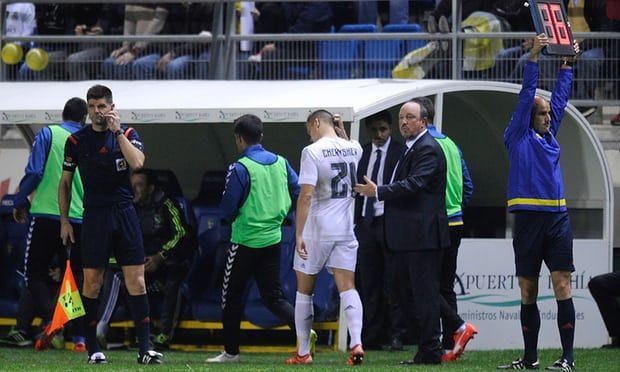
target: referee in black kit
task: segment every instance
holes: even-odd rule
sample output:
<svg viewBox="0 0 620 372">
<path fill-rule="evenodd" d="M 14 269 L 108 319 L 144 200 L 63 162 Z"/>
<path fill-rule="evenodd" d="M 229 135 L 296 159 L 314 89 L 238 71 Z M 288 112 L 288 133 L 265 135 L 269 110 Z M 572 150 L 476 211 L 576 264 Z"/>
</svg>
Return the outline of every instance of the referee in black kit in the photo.
<svg viewBox="0 0 620 372">
<path fill-rule="evenodd" d="M 83 301 L 86 312 L 86 340 L 89 364 L 99 364 L 108 362 L 96 340 L 97 311 L 99 306 L 99 294 L 103 281 L 103 274 L 112 251 L 122 268 L 129 297 L 129 304 L 138 336 L 139 349 L 138 364 L 162 364 L 163 355 L 149 349 L 150 316 L 144 277 L 144 250 L 140 224 L 132 202 L 133 194 L 130 179 L 130 170 L 141 168 L 144 162 L 143 146 L 135 129 L 121 125 L 119 115 L 114 109 L 111 89 L 101 85 L 95 85 L 87 91 L 88 114 L 92 124 L 69 136 L 66 142 L 62 176 L 59 187 L 59 201 L 61 220 L 61 238 L 65 244 L 75 241 L 73 231 L 68 218 L 72 181 L 75 169 L 79 167 L 84 189 L 84 212 L 81 236 L 84 272 Z"/>
</svg>

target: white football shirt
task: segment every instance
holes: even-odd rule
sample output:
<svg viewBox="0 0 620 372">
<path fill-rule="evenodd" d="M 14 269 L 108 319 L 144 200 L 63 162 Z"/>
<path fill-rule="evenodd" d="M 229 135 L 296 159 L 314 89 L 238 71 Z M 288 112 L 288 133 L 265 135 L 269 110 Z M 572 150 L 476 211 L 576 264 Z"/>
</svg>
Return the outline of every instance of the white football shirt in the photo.
<svg viewBox="0 0 620 372">
<path fill-rule="evenodd" d="M 308 217 L 304 227 L 303 236 L 304 240 L 325 241 L 337 241 L 354 239 L 353 222 L 353 212 L 351 206 L 354 200 L 353 187 L 356 183 L 357 166 L 362 154 L 362 149 L 358 141 L 348 141 L 338 137 L 324 137 L 302 150 L 299 180 L 299 184 L 306 184 L 315 186 Z"/>
</svg>

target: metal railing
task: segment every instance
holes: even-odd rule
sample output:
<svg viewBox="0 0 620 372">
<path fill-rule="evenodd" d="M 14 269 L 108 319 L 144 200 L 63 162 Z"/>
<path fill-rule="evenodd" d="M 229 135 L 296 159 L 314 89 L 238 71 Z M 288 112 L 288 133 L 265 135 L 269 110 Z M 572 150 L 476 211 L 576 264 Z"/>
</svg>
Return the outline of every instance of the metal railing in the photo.
<svg viewBox="0 0 620 372">
<path fill-rule="evenodd" d="M 48 66 L 43 71 L 32 71 L 23 63 L 2 66 L 2 79 L 8 81 L 106 79 L 242 79 L 263 80 L 391 78 L 395 67 L 409 53 L 417 49 L 425 58 L 410 58 L 417 72 L 404 76 L 414 78 L 490 80 L 520 83 L 522 67 L 527 57 L 526 51 L 521 48 L 521 41 L 532 37 L 533 33 L 467 33 L 445 34 L 411 33 L 362 33 L 356 34 L 330 33 L 326 34 L 282 34 L 201 36 L 193 35 L 119 36 L 36 36 L 25 38 L 4 37 L 2 42 L 34 43 L 47 51 L 49 58 Z M 585 40 L 585 50 L 576 63 L 572 99 L 581 101 L 585 105 L 602 101 L 617 101 L 617 89 L 620 84 L 619 33 L 576 33 L 576 38 Z M 150 44 L 133 62 L 125 66 L 115 65 L 109 57 L 111 51 L 121 46 L 122 41 L 146 41 Z M 546 89 L 552 88 L 560 58 L 543 56 L 541 60 L 540 87 Z M 165 53 L 180 48 L 184 51 L 165 69 L 158 69 L 156 64 Z M 501 40 L 502 48 L 490 56 L 476 55 L 475 47 L 483 48 L 493 40 Z M 240 52 L 237 47 L 242 40 L 252 41 L 254 52 Z M 276 46 L 274 51 L 257 54 L 261 46 L 272 43 Z M 212 55 L 215 44 L 221 45 L 220 59 Z M 474 47 L 473 55 L 462 49 Z M 213 73 L 215 64 L 220 64 L 218 73 Z M 455 34 L 457 47 L 453 47 Z"/>
<path fill-rule="evenodd" d="M 520 41 L 533 37 L 534 33 L 472 33 L 460 32 L 460 3 L 453 0 L 453 14 L 457 14 L 453 32 L 445 34 L 409 33 L 381 33 L 269 34 L 235 35 L 236 21 L 233 0 L 196 0 L 215 3 L 212 36 L 183 35 L 127 36 L 35 36 L 24 38 L 8 37 L 2 34 L 2 19 L 0 19 L 0 45 L 17 41 L 25 45 L 35 45 L 47 51 L 48 63 L 41 71 L 32 71 L 23 61 L 13 65 L 0 64 L 0 81 L 31 81 L 103 79 L 216 79 L 220 80 L 327 79 L 387 78 L 393 77 L 480 80 L 490 80 L 520 83 L 522 66 L 526 58 Z M 576 39 L 585 39 L 585 52 L 575 65 L 574 87 L 570 102 L 582 106 L 619 105 L 618 96 L 620 89 L 620 33 L 575 33 Z M 117 65 L 108 57 L 112 51 L 120 47 L 123 41 L 144 41 L 150 43 L 133 62 L 123 66 Z M 559 63 L 557 57 L 545 57 L 541 59 L 540 88 L 551 89 Z M 501 48 L 495 48 L 492 53 L 477 53 L 476 48 L 483 50 L 491 41 L 501 41 Z M 177 55 L 167 64 L 160 62 L 161 57 L 173 49 Z M 254 48 L 248 51 L 239 51 L 240 41 L 252 41 Z M 275 50 L 258 54 L 260 47 L 269 43 L 275 44 Z M 59 3 L 90 3 L 99 1 L 58 0 Z M 415 50 L 406 63 L 398 65 L 405 56 Z M 116 3 L 126 3 L 126 0 L 110 0 Z M 35 4 L 53 1 L 35 0 Z M 0 1 L 0 11 L 5 3 Z"/>
</svg>

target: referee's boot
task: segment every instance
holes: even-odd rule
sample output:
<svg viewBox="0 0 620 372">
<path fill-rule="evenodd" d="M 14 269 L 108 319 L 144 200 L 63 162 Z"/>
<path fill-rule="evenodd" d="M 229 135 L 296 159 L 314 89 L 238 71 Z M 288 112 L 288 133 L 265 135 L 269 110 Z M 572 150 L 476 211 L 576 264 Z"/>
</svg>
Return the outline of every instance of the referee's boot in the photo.
<svg viewBox="0 0 620 372">
<path fill-rule="evenodd" d="M 163 362 L 163 354 L 152 350 L 149 350 L 144 353 L 140 354 L 137 359 L 138 364 L 162 364 Z"/>
</svg>

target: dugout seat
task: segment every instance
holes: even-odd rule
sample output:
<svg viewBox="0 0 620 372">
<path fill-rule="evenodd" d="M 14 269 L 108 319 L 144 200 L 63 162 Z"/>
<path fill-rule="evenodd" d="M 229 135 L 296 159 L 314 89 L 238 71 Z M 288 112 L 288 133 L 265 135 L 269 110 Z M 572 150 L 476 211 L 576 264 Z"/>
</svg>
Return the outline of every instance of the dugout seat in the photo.
<svg viewBox="0 0 620 372">
<path fill-rule="evenodd" d="M 224 189 L 226 176 L 226 171 L 206 171 L 203 175 L 200 186 L 198 195 L 192 202 L 193 205 L 198 206 L 207 206 L 214 207 L 218 206 L 221 200 Z"/>
<path fill-rule="evenodd" d="M 197 320 L 221 320 L 221 287 L 227 248 L 230 240 L 230 227 L 222 224 L 222 215 L 217 207 L 195 205 L 193 210 L 197 221 L 199 248 L 199 252 L 192 265 L 184 290 L 187 297 L 191 299 L 193 315 Z"/>
</svg>

